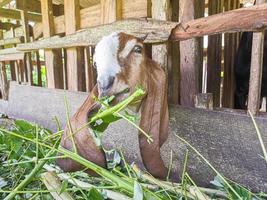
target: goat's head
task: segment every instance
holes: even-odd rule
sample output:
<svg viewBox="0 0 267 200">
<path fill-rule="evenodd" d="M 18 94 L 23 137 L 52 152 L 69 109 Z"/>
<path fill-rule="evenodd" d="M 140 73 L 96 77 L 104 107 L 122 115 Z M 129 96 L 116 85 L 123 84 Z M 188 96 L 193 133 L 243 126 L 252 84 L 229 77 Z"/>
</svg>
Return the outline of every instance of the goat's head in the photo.
<svg viewBox="0 0 267 200">
<path fill-rule="evenodd" d="M 147 94 L 141 102 L 141 116 L 140 127 L 152 136 L 153 140 L 152 144 L 149 144 L 143 134 L 139 134 L 139 142 L 140 150 L 144 165 L 152 175 L 162 178 L 166 177 L 167 171 L 161 158 L 160 153 L 160 147 L 167 138 L 168 126 L 168 116 L 166 78 L 164 71 L 159 65 L 146 56 L 143 41 L 142 39 L 123 33 L 114 33 L 103 38 L 96 46 L 94 58 L 94 64 L 97 70 L 97 85 L 83 104 L 72 118 L 71 122 L 71 126 L 77 129 L 87 123 L 88 117 L 92 111 L 99 107 L 94 101 L 91 96 L 107 96 L 114 95 L 116 99 L 112 102 L 117 102 L 127 97 L 135 89 L 137 85 L 141 85 L 146 90 Z M 105 167 L 105 158 L 104 153 L 99 150 L 93 142 L 88 129 L 84 129 L 74 136 L 77 144 L 78 153 L 87 159 L 100 165 Z M 67 171 L 80 169 L 74 162 L 68 159 L 59 159 L 58 164 Z M 70 137 L 66 140 L 68 133 L 68 127 L 62 138 L 61 146 L 70 149 L 72 148 Z"/>
<path fill-rule="evenodd" d="M 96 45 L 94 57 L 94 65 L 97 71 L 97 83 L 98 87 L 99 97 L 106 96 L 115 95 L 117 101 L 119 101 L 126 97 L 134 90 L 135 86 L 144 82 L 145 68 L 146 58 L 143 40 L 123 33 L 114 33 L 110 35 L 105 37 Z"/>
</svg>

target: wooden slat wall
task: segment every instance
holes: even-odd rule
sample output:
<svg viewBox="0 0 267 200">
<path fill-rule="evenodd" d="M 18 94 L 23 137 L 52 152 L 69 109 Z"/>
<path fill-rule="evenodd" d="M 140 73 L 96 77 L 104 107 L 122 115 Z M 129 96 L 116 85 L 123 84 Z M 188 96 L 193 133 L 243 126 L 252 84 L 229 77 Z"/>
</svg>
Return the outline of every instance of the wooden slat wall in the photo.
<svg viewBox="0 0 267 200">
<path fill-rule="evenodd" d="M 234 90 L 235 86 L 234 73 L 234 64 L 235 56 L 239 41 L 239 33 L 228 33 L 224 34 L 224 67 L 223 87 L 222 106 L 225 107 L 229 108 L 233 108 L 234 104 Z M 224 4 L 225 8 L 225 11 L 227 11 L 239 8 L 240 4 L 239 0 L 234 1 L 230 0 L 225 0 Z"/>
<path fill-rule="evenodd" d="M 213 100 L 215 108 L 220 106 L 220 95 L 221 76 L 221 72 L 222 44 L 222 35 L 212 35 L 214 36 L 209 36 L 208 41 L 208 53 L 207 60 L 208 58 L 207 69 L 207 92 L 209 93 L 213 93 Z M 222 12 L 223 8 L 223 0 L 210 0 L 209 3 L 209 15 L 217 14 L 218 13 Z"/>
</svg>

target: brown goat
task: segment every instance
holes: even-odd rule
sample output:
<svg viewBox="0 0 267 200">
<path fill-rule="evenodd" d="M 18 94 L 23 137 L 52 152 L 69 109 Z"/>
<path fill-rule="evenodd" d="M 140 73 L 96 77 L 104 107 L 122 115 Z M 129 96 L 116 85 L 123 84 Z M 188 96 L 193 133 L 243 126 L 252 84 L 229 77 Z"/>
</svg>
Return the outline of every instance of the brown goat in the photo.
<svg viewBox="0 0 267 200">
<path fill-rule="evenodd" d="M 82 105 L 70 120 L 70 124 L 73 132 L 78 129 L 88 122 L 88 117 L 100 108 L 99 104 L 93 100 L 92 96 L 96 96 L 100 97 L 104 96 L 115 95 L 114 104 L 128 97 L 133 92 L 137 85 L 141 85 L 146 90 L 147 94 L 142 100 L 141 104 L 136 108 L 141 110 L 141 117 L 140 126 L 144 131 L 152 136 L 153 141 L 150 145 L 143 134 L 139 134 L 139 142 L 140 150 L 143 162 L 148 171 L 154 176 L 162 179 L 166 178 L 167 172 L 166 168 L 160 154 L 160 148 L 167 138 L 168 134 L 168 123 L 169 119 L 168 112 L 166 78 L 164 70 L 155 62 L 146 56 L 143 41 L 142 39 L 123 33 L 114 33 L 103 38 L 96 46 L 94 58 L 94 63 L 97 70 L 97 84 L 91 93 Z M 101 166 L 106 168 L 106 161 L 104 152 L 96 145 L 88 127 L 81 130 L 73 136 L 77 149 L 79 155 Z M 71 159 L 66 158 L 62 158 L 57 160 L 58 165 L 65 171 L 73 171 L 82 170 L 83 167 Z M 73 150 L 71 137 L 69 137 L 70 131 L 67 125 L 61 141 L 61 146 L 69 150 Z M 130 91 L 126 93 L 121 92 L 126 90 Z"/>
</svg>

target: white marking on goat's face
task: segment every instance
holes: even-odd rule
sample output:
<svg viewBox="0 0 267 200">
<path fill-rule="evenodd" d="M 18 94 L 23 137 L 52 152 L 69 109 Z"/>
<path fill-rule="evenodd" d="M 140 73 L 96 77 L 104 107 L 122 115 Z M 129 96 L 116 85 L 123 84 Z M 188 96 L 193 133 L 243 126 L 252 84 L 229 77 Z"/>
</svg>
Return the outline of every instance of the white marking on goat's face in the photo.
<svg viewBox="0 0 267 200">
<path fill-rule="evenodd" d="M 97 81 L 102 83 L 103 85 L 108 84 L 110 76 L 111 77 L 115 77 L 116 74 L 120 72 L 120 66 L 118 62 L 118 57 L 117 55 L 119 47 L 119 38 L 118 33 L 114 33 L 110 35 L 102 38 L 102 40 L 96 45 L 94 57 L 94 63 L 96 66 L 97 73 L 98 77 L 97 76 Z"/>
</svg>

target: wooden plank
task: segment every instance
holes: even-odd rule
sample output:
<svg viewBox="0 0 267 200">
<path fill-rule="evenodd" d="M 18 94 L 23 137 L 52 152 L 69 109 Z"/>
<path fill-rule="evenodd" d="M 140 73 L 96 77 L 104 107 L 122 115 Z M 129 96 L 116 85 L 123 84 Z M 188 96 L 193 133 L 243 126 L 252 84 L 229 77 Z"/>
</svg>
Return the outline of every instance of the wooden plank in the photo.
<svg viewBox="0 0 267 200">
<path fill-rule="evenodd" d="M 12 45 L 22 43 L 24 41 L 23 37 L 13 37 L 15 38 L 11 38 L 0 40 L 0 46 L 8 45 Z"/>
<path fill-rule="evenodd" d="M 0 60 L 0 93 L 1 91 L 0 97 L 5 100 L 7 100 L 8 96 L 7 85 L 8 84 L 7 81 L 6 70 L 5 66 L 5 62 Z M 3 32 L 4 31 L 0 30 L 0 39 L 4 38 L 3 37 Z M 0 45 L 0 49 L 2 49 L 5 47 L 1 46 Z"/>
<path fill-rule="evenodd" d="M 0 8 L 0 17 L 5 18 L 13 19 L 17 19 L 19 20 L 21 19 L 20 10 L 14 9 L 12 9 Z M 28 20 L 30 21 L 37 22 L 41 22 L 41 15 L 36 13 L 33 13 L 29 12 L 28 15 Z"/>
<path fill-rule="evenodd" d="M 5 6 L 7 4 L 11 2 L 11 0 L 0 0 L 0 7 Z"/>
<path fill-rule="evenodd" d="M 92 61 L 93 53 L 93 47 L 86 47 L 84 48 L 85 58 L 85 73 L 86 87 L 86 91 L 89 92 L 93 89 L 96 83 L 96 71 L 93 66 L 93 59 Z"/>
<path fill-rule="evenodd" d="M 59 88 L 63 89 L 63 71 L 62 54 L 61 49 L 55 49 L 53 50 L 45 50 L 45 60 L 47 72 L 47 87 L 50 88 Z M 55 30 L 53 17 L 52 0 L 41 0 L 42 16 L 42 26 L 43 34 L 44 38 L 49 38 L 55 34 Z"/>
<path fill-rule="evenodd" d="M 220 98 L 221 72 L 221 60 L 222 54 L 221 50 L 222 46 L 222 35 L 213 35 L 208 37 L 208 53 L 207 60 L 208 58 L 207 67 L 207 92 L 213 94 L 213 102 L 215 107 L 219 107 L 220 105 Z M 222 11 L 222 0 L 212 0 L 214 1 L 209 1 L 209 15 L 213 15 Z"/>
<path fill-rule="evenodd" d="M 195 96 L 195 108 L 196 108 L 206 109 L 213 110 L 213 97 L 212 93 L 200 93 Z"/>
<path fill-rule="evenodd" d="M 250 111 L 252 115 L 256 116 L 259 112 L 260 105 L 261 99 L 261 91 L 262 71 L 263 63 L 264 45 L 264 41 L 265 31 L 258 33 L 253 33 L 252 48 L 251 62 L 250 77 L 249 85 L 248 104 L 248 111 Z M 261 4 L 266 3 L 266 0 L 257 0 L 255 4 Z"/>
<path fill-rule="evenodd" d="M 233 108 L 234 106 L 234 90 L 235 86 L 234 71 L 234 64 L 235 56 L 239 41 L 239 33 L 226 33 L 224 36 L 224 51 L 223 49 L 224 55 L 224 68 L 223 85 L 222 107 Z M 240 5 L 239 0 L 233 2 L 229 0 L 225 0 L 225 10 L 227 11 L 239 8 Z"/>
<path fill-rule="evenodd" d="M 171 5 L 169 0 L 164 0 L 160 1 L 156 0 L 152 0 L 152 18 L 158 20 L 171 20 L 171 16 L 170 14 L 171 9 Z M 168 74 L 168 48 L 167 44 L 155 44 L 157 45 L 152 45 L 152 59 L 156 61 L 161 67 L 165 69 L 166 74 Z"/>
<path fill-rule="evenodd" d="M 125 19 L 130 18 L 145 17 L 149 16 L 147 11 L 150 6 L 147 1 L 139 0 L 131 1 L 133 0 L 124 0 L 122 6 L 122 18 Z M 100 4 L 96 4 L 96 5 L 80 10 L 80 28 L 83 29 L 96 26 L 101 25 L 101 6 Z M 64 16 L 59 16 L 54 19 L 55 27 L 55 34 L 60 34 L 65 32 L 65 29 Z M 42 30 L 41 26 L 43 26 L 39 23 L 37 23 L 34 27 L 33 33 L 35 38 L 39 38 L 42 34 Z"/>
<path fill-rule="evenodd" d="M 0 61 L 10 61 L 23 60 L 25 56 L 25 53 L 21 52 L 20 53 L 12 54 L 0 55 Z"/>
<path fill-rule="evenodd" d="M 195 37 L 200 37 L 206 35 L 211 35 L 223 33 L 229 33 L 249 31 L 259 31 L 264 30 L 267 26 L 267 4 L 260 5 L 244 8 L 234 10 L 198 19 L 176 25 L 178 26 L 174 29 L 170 38 L 171 40 L 178 41 L 189 39 Z M 237 18 L 240 20 L 232 20 Z"/>
<path fill-rule="evenodd" d="M 1 22 L 0 20 L 0 29 L 7 30 L 11 29 L 12 28 L 16 28 L 20 26 L 18 24 L 14 24 L 9 22 Z"/>
<path fill-rule="evenodd" d="M 42 87 L 42 79 L 41 66 L 42 68 L 40 58 L 39 51 L 37 51 L 35 52 L 36 56 L 36 64 L 37 78 L 37 85 L 41 87 Z"/>
<path fill-rule="evenodd" d="M 180 96 L 180 49 L 179 42 L 170 42 L 168 52 L 169 50 L 168 69 L 168 88 L 169 103 L 174 105 L 178 105 L 179 104 Z M 179 2 L 175 0 L 172 4 L 172 21 L 178 22 L 179 20 Z"/>
<path fill-rule="evenodd" d="M 18 50 L 26 51 L 30 50 L 56 48 L 61 48 L 81 46 L 93 46 L 104 36 L 116 31 L 120 32 L 119 31 L 134 35 L 137 37 L 143 37 L 147 35 L 145 42 L 152 43 L 157 43 L 166 42 L 170 36 L 171 30 L 179 23 L 175 22 L 168 22 L 156 20 L 144 19 L 129 19 L 127 20 L 119 21 L 109 24 L 79 31 L 74 34 L 68 35 L 61 38 L 57 37 L 53 37 L 53 38 L 36 41 L 32 43 L 28 44 L 22 44 L 18 45 Z"/>
<path fill-rule="evenodd" d="M 36 0 L 32 1 L 33 0 L 26 0 L 26 9 L 31 12 L 37 13 L 41 13 L 41 2 Z M 59 14 L 61 9 L 62 10 L 64 9 L 63 6 L 64 5 L 54 5 L 54 3 L 52 7 L 53 13 L 57 13 Z M 16 4 L 16 9 L 24 10 L 24 8 L 22 2 L 23 1 L 17 1 Z"/>
<path fill-rule="evenodd" d="M 20 10 L 21 16 L 21 23 L 23 28 L 24 36 L 24 41 L 27 43 L 31 42 L 30 41 L 29 27 L 28 24 L 29 23 L 28 18 L 27 10 L 22 10 L 21 12 Z M 25 54 L 25 62 L 26 66 L 25 70 L 27 71 L 26 76 L 27 74 L 27 81 L 29 85 L 33 85 L 32 67 L 31 58 L 31 54 L 32 53 L 28 52 L 26 53 Z M 24 1 L 26 0 L 22 0 Z"/>
<path fill-rule="evenodd" d="M 68 85 L 68 89 L 72 91 L 84 91 L 85 89 L 85 85 L 84 60 L 83 56 L 84 56 L 82 48 L 78 48 L 72 47 L 74 48 L 68 48 L 67 51 L 67 67 Z M 65 29 L 66 35 L 69 35 L 74 33 L 78 30 L 80 29 L 80 15 L 79 0 L 64 0 L 65 22 Z"/>
<path fill-rule="evenodd" d="M 122 0 L 101 0 L 100 3 L 101 9 L 100 14 L 101 12 L 101 24 L 106 24 L 114 22 L 117 20 L 121 20 L 122 18 Z"/>
<path fill-rule="evenodd" d="M 181 105 L 186 106 L 194 106 L 194 99 L 195 95 L 199 93 L 199 66 L 198 67 L 199 61 L 199 41 L 195 39 L 190 39 L 192 40 L 184 41 L 180 42 L 180 75 L 181 79 L 180 84 L 180 101 Z M 181 0 L 180 3 L 180 21 L 183 23 L 188 21 L 194 19 L 195 15 L 194 0 Z"/>
</svg>

